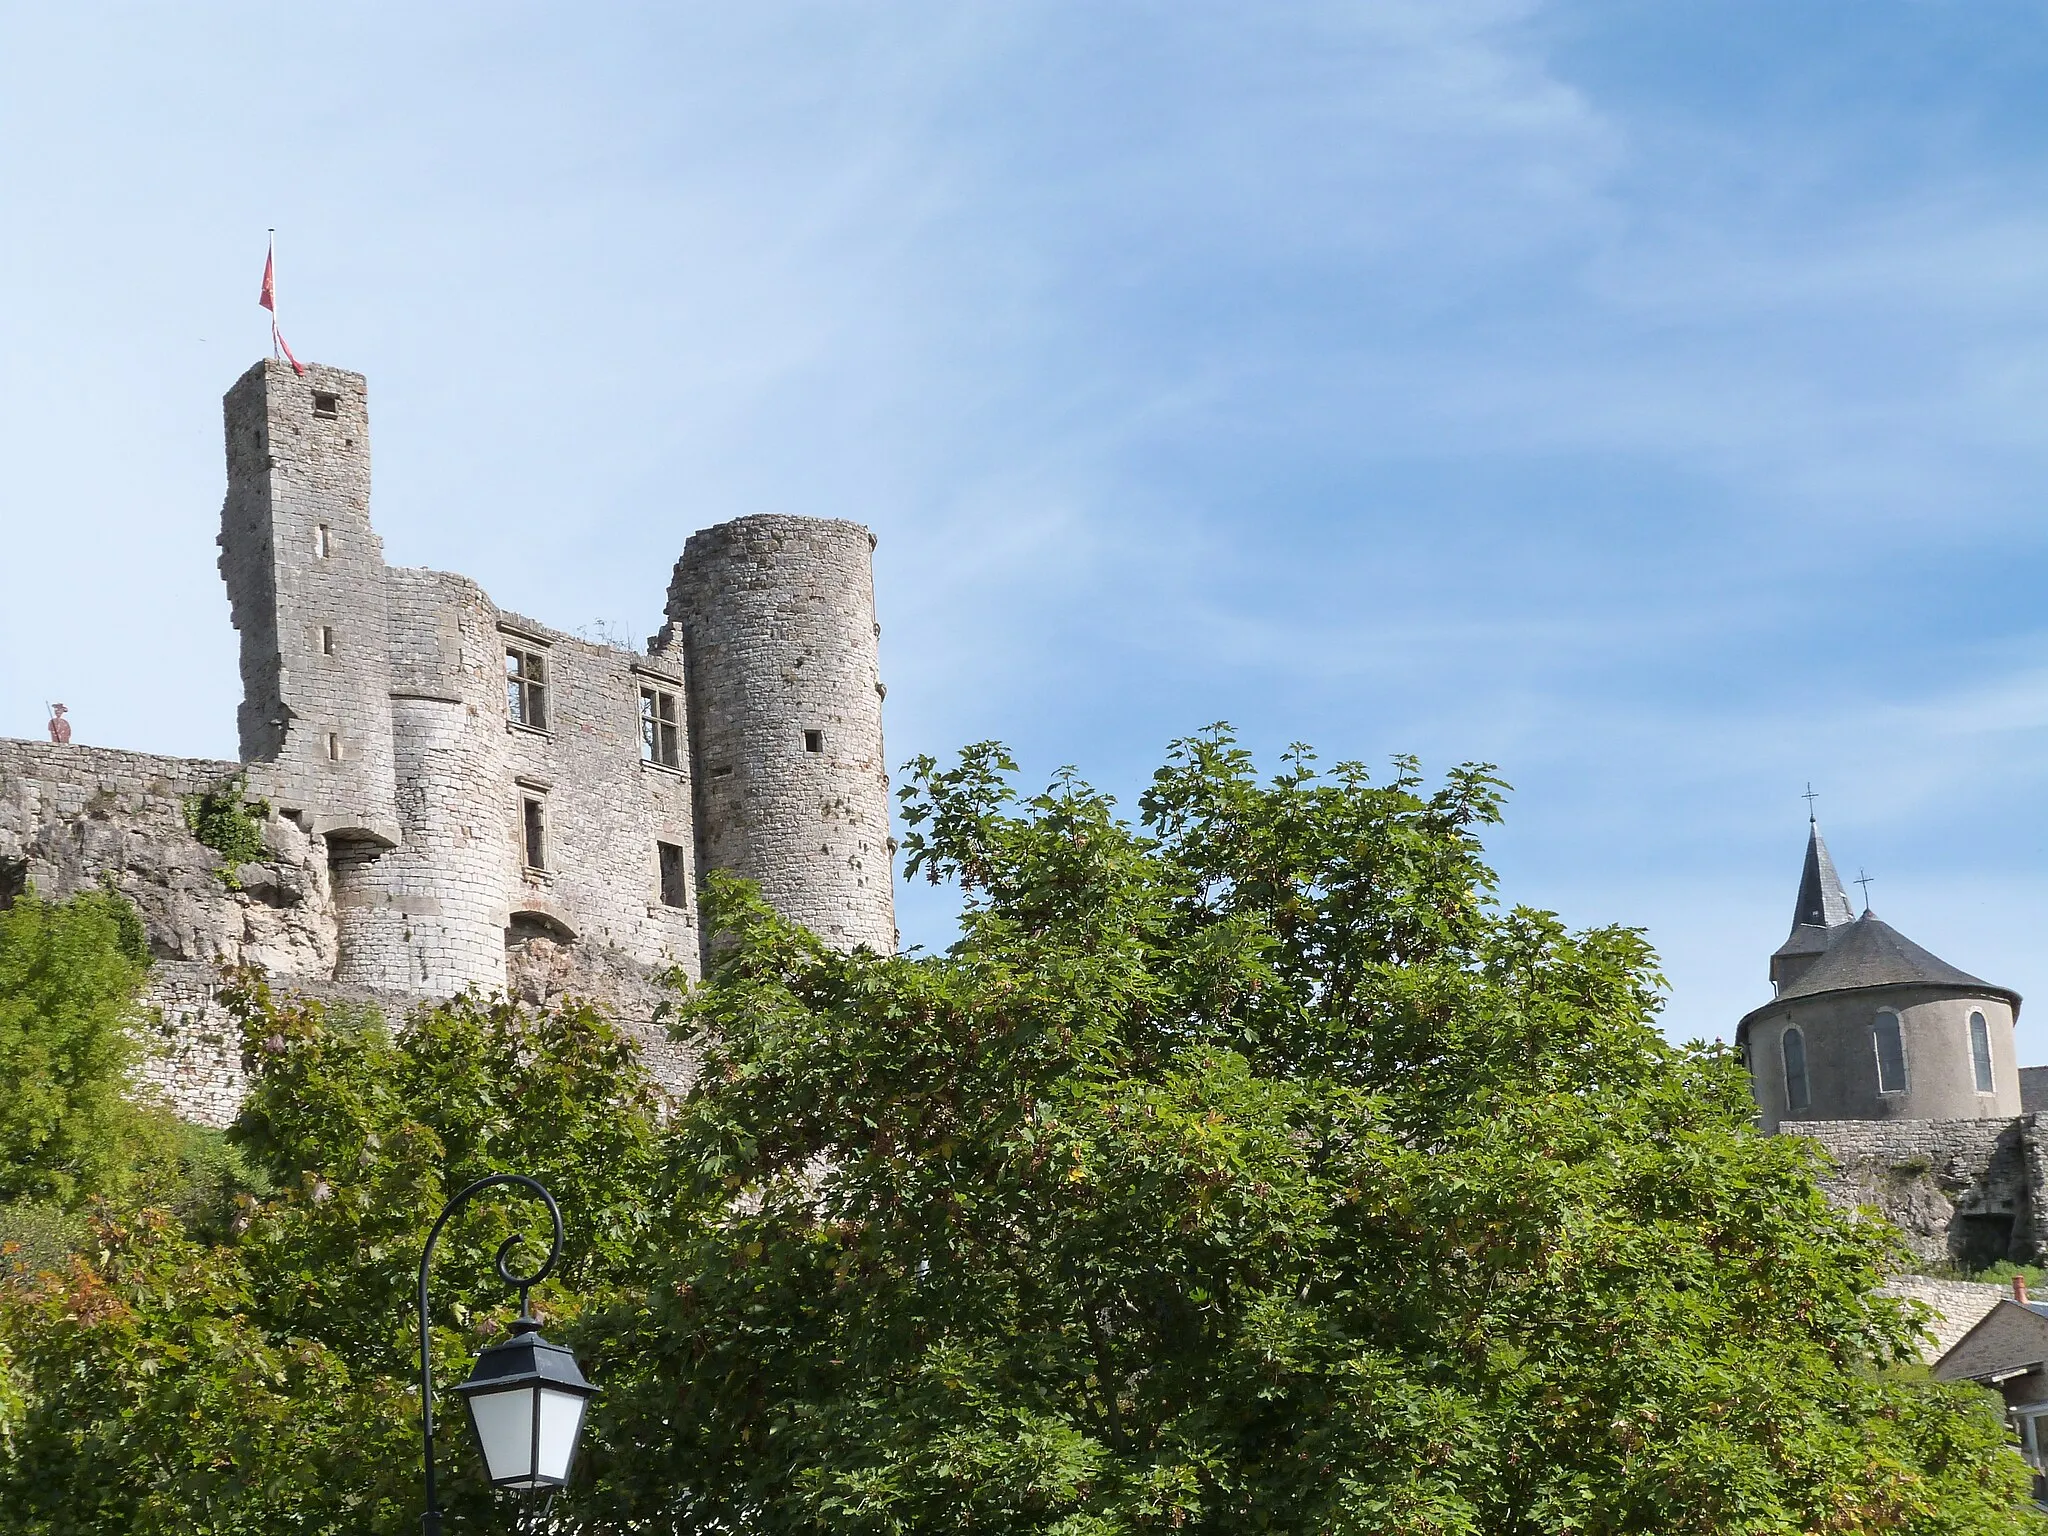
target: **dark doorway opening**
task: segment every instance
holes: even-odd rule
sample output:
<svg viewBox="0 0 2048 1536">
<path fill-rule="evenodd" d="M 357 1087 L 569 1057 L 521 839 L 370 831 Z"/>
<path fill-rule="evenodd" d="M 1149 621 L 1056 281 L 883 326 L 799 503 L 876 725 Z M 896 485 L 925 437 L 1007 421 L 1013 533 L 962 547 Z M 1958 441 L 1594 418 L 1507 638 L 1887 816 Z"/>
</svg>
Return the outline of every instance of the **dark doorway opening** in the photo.
<svg viewBox="0 0 2048 1536">
<path fill-rule="evenodd" d="M 2015 1218 L 2010 1214 L 1984 1213 L 1980 1214 L 1958 1214 L 1952 1221 L 1949 1234 L 1949 1249 L 1959 1267 L 1971 1271 L 1984 1269 L 2004 1261 L 2009 1257 Z"/>
</svg>

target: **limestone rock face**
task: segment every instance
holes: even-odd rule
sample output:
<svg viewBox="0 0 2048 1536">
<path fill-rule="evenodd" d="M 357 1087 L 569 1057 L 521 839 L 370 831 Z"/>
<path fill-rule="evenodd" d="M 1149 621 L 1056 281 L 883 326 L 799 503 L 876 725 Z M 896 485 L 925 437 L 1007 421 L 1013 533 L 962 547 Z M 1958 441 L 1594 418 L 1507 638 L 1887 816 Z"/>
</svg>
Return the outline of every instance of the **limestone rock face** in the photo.
<svg viewBox="0 0 2048 1536">
<path fill-rule="evenodd" d="M 232 1118 L 244 1087 L 236 1025 L 215 999 L 222 968 L 252 964 L 283 983 L 325 984 L 336 966 L 336 929 L 324 841 L 274 813 L 263 820 L 263 856 L 223 872 L 221 856 L 194 836 L 186 820 L 187 800 L 235 781 L 236 763 L 161 757 L 89 747 L 0 740 L 0 905 L 28 890 L 58 900 L 107 884 L 125 894 L 142 917 L 155 962 L 142 999 L 152 1021 L 152 1052 L 141 1077 L 184 1117 L 217 1126 Z"/>
<path fill-rule="evenodd" d="M 232 782 L 239 770 L 233 763 L 155 757 L 97 748 L 0 741 L 0 899 L 31 884 L 43 896 L 59 900 L 107 882 L 130 898 L 145 921 L 153 951 L 160 960 L 217 966 L 258 965 L 277 977 L 326 977 L 335 967 L 335 928 L 324 845 L 274 813 L 263 822 L 264 857 L 223 873 L 220 855 L 197 840 L 186 822 L 186 800 Z"/>
</svg>

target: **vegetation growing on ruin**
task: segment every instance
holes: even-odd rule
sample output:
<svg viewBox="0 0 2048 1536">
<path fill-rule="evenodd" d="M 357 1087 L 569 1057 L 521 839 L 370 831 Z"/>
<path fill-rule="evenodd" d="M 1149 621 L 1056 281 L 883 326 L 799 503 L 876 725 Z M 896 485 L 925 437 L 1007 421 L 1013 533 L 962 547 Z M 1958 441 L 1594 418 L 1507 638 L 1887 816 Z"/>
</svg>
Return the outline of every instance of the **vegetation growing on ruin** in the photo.
<svg viewBox="0 0 2048 1536">
<path fill-rule="evenodd" d="M 28 889 L 0 917 L 0 1237 L 0 1272 L 58 1266 L 91 1236 L 86 1212 L 103 1204 L 158 1205 L 200 1230 L 220 1228 L 231 1191 L 249 1186 L 249 1173 L 218 1131 L 185 1123 L 139 1094 L 135 1076 L 143 1048 L 137 997 L 149 963 L 143 923 L 131 904 L 109 887 L 60 902 L 47 902 Z"/>
<path fill-rule="evenodd" d="M 126 899 L 109 890 L 87 892 L 64 902 L 47 902 L 30 889 L 0 914 L 0 1185 L 0 1201 L 46 1200 L 68 1208 L 91 1196 L 116 1193 L 132 1176 L 138 1113 L 130 1099 L 131 1075 L 139 1057 L 136 999 L 149 962 L 140 922 Z"/>
<path fill-rule="evenodd" d="M 218 854 L 222 861 L 216 873 L 230 890 L 240 888 L 236 872 L 240 865 L 258 860 L 264 852 L 263 823 L 270 810 L 267 801 L 247 799 L 246 776 L 240 775 L 212 789 L 185 797 L 183 805 L 186 822 L 195 839 Z"/>
<path fill-rule="evenodd" d="M 409 1394 L 412 1266 L 445 1196 L 482 1171 L 520 1169 L 550 1185 L 570 1222 L 568 1266 L 534 1301 L 599 1382 L 579 1482 L 555 1509 L 563 1531 L 1120 1533 L 1990 1532 L 2041 1531 L 1991 1397 L 1903 1365 L 1916 1310 L 1874 1293 L 1900 1252 L 1878 1225 L 1845 1220 L 1816 1190 L 1809 1144 L 1755 1134 L 1740 1068 L 1719 1047 L 1671 1047 L 1655 1030 L 1655 961 L 1633 930 L 1568 931 L 1546 913 L 1496 907 L 1477 834 L 1499 816 L 1500 784 L 1479 767 L 1430 788 L 1406 762 L 1386 781 L 1296 754 L 1269 780 L 1220 732 L 1178 747 L 1131 823 L 1071 775 L 1023 800 L 997 747 L 911 768 L 909 869 L 961 885 L 962 939 L 944 955 L 839 954 L 776 916 L 745 883 L 714 877 L 706 914 L 726 935 L 715 976 L 678 1001 L 704 1074 L 684 1103 L 665 1104 L 617 1028 L 578 1005 L 537 1012 L 467 999 L 423 1010 L 398 1034 L 243 991 L 253 1091 L 229 1138 L 263 1186 L 238 1190 L 225 1223 L 106 1205 L 65 1268 L 0 1284 L 0 1533 L 417 1529 L 417 1403 Z M 535 1213 L 512 1200 L 472 1208 L 437 1262 L 435 1322 L 449 1382 L 510 1315 L 487 1258 Z M 449 1436 L 454 1502 L 480 1528 L 484 1498 L 467 1446 Z"/>
</svg>

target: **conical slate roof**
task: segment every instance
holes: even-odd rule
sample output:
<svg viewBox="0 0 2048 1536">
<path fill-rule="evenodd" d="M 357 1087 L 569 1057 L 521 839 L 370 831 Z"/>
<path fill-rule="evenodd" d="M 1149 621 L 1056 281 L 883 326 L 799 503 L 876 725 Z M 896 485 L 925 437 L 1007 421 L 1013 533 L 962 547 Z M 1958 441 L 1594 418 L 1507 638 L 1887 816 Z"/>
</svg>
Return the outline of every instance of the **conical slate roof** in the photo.
<svg viewBox="0 0 2048 1536">
<path fill-rule="evenodd" d="M 1794 931 L 1803 926 L 1831 927 L 1854 921 L 1855 913 L 1815 821 L 1810 820 L 1810 834 L 1793 923 Z"/>
<path fill-rule="evenodd" d="M 2017 1007 L 2018 994 L 1956 969 L 1916 944 L 1867 911 L 1844 931 L 1833 935 L 1824 953 L 1794 980 L 1785 984 L 1775 1002 L 1833 992 L 1899 985 L 1928 985 L 2008 999 Z"/>
</svg>

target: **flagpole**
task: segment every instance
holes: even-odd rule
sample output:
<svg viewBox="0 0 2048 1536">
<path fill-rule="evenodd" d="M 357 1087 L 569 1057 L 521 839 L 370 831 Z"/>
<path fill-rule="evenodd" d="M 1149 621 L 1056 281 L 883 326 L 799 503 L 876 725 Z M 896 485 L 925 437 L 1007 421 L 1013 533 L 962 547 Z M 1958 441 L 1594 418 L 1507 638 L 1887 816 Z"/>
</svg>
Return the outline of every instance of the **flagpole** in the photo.
<svg viewBox="0 0 2048 1536">
<path fill-rule="evenodd" d="M 274 275 L 275 253 L 275 230 L 273 226 L 269 231 L 269 244 L 267 254 L 267 270 L 273 274 L 270 309 L 272 318 L 271 323 L 273 334 L 273 359 L 281 357 L 280 347 L 281 343 L 280 328 L 277 321 Z"/>
</svg>

